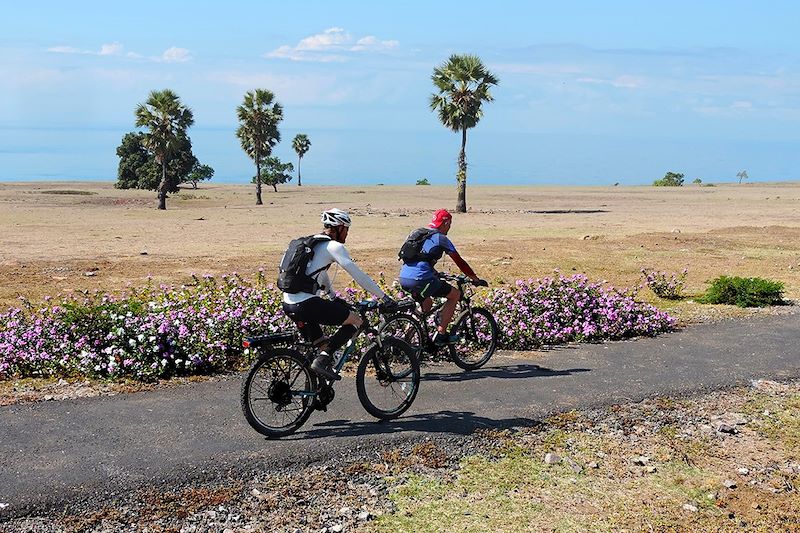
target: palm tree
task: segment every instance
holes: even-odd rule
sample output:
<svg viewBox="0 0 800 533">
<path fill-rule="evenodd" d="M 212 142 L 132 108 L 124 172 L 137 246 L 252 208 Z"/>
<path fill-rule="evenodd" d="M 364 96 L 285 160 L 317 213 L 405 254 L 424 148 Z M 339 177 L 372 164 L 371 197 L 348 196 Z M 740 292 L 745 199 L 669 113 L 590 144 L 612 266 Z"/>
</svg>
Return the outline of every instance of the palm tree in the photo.
<svg viewBox="0 0 800 533">
<path fill-rule="evenodd" d="M 739 172 L 735 175 L 739 178 L 739 184 L 741 184 L 743 179 L 748 179 L 749 177 L 746 170 L 743 170 Z"/>
<path fill-rule="evenodd" d="M 457 180 L 458 184 L 457 212 L 466 212 L 466 187 L 467 169 L 465 149 L 468 129 L 476 126 L 483 115 L 481 106 L 484 101 L 489 102 L 494 100 L 489 91 L 490 86 L 497 85 L 499 80 L 485 67 L 479 57 L 472 55 L 452 55 L 446 62 L 434 69 L 432 80 L 439 92 L 430 96 L 430 109 L 437 112 L 440 120 L 445 127 L 462 134 L 461 148 L 458 160 Z"/>
<path fill-rule="evenodd" d="M 143 144 L 146 149 L 152 153 L 157 163 L 161 165 L 162 177 L 157 190 L 159 200 L 158 209 L 166 210 L 166 198 L 168 186 L 167 175 L 167 166 L 170 158 L 180 146 L 181 140 L 185 139 L 186 129 L 194 123 L 192 111 L 181 103 L 179 98 L 172 90 L 166 89 L 161 91 L 152 91 L 145 103 L 138 105 L 135 111 L 136 121 L 136 126 L 149 129 L 144 133 Z"/>
<path fill-rule="evenodd" d="M 273 148 L 280 140 L 278 125 L 283 118 L 282 106 L 275 101 L 274 95 L 271 91 L 263 89 L 256 89 L 245 94 L 243 104 L 237 107 L 237 114 L 240 125 L 235 133 L 240 140 L 242 148 L 255 163 L 256 167 L 256 205 L 262 205 L 261 189 L 261 165 L 265 158 L 270 156 Z"/>
<path fill-rule="evenodd" d="M 311 143 L 306 134 L 297 134 L 294 138 L 292 144 L 294 150 L 298 156 L 298 166 L 297 170 L 298 174 L 298 186 L 301 186 L 300 165 L 301 159 L 308 151 L 310 149 Z"/>
</svg>

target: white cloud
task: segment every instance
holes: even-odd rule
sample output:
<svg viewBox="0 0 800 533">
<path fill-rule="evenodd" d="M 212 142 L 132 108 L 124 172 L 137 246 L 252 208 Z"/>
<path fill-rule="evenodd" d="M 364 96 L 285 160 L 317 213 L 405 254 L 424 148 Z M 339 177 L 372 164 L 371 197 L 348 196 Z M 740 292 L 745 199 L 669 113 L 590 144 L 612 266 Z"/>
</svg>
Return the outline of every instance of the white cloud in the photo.
<svg viewBox="0 0 800 533">
<path fill-rule="evenodd" d="M 173 63 L 178 62 L 185 62 L 191 60 L 191 56 L 189 50 L 184 48 L 172 47 L 166 50 L 165 50 L 159 60 L 163 62 Z"/>
<path fill-rule="evenodd" d="M 606 85 L 610 85 L 614 87 L 621 88 L 635 89 L 640 88 L 645 85 L 645 80 L 642 76 L 621 75 L 611 79 L 607 79 L 588 77 L 579 78 L 575 81 L 583 83 Z"/>
<path fill-rule="evenodd" d="M 334 62 L 347 61 L 350 57 L 347 53 L 370 52 L 384 52 L 398 48 L 400 43 L 396 40 L 381 40 L 372 35 L 356 38 L 342 28 L 332 26 L 321 33 L 309 36 L 300 40 L 296 46 L 283 45 L 270 52 L 264 54 L 265 57 L 287 59 L 294 61 Z"/>
<path fill-rule="evenodd" d="M 333 104 L 340 103 L 344 98 L 339 91 L 337 79 L 333 76 L 308 74 L 300 75 L 283 75 L 234 71 L 218 71 L 208 75 L 208 81 L 234 86 L 238 89 L 249 90 L 259 87 L 269 87 L 276 95 L 281 103 L 296 104 Z"/>
<path fill-rule="evenodd" d="M 123 45 L 117 42 L 102 44 L 99 50 L 84 50 L 69 46 L 56 46 L 45 49 L 46 51 L 54 53 L 105 56 L 123 56 L 132 59 L 142 59 L 146 57 L 136 52 L 127 52 L 123 54 Z M 150 57 L 146 59 L 154 62 L 175 63 L 188 61 L 192 59 L 189 49 L 175 47 L 171 47 L 164 51 L 160 56 Z"/>
<path fill-rule="evenodd" d="M 122 45 L 118 43 L 112 43 L 110 44 L 103 44 L 98 54 L 101 55 L 116 55 L 122 52 Z"/>
</svg>

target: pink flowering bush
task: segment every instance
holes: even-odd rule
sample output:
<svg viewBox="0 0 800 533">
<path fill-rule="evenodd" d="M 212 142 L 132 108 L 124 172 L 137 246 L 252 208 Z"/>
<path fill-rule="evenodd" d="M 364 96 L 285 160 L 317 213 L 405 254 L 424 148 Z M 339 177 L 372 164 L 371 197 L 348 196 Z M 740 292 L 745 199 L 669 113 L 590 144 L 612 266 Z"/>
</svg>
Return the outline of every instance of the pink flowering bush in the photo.
<svg viewBox="0 0 800 533">
<path fill-rule="evenodd" d="M 128 377 L 145 380 L 181 375 L 215 372 L 232 366 L 243 354 L 241 343 L 243 334 L 276 332 L 293 326 L 280 311 L 281 293 L 265 282 L 260 272 L 254 283 L 250 284 L 235 274 L 217 279 L 207 276 L 187 286 L 148 286 L 116 297 L 108 294 L 87 293 L 36 309 L 26 302 L 25 309 L 15 308 L 0 316 L 0 377 L 27 376 L 83 375 L 98 377 Z"/>
<path fill-rule="evenodd" d="M 194 283 L 184 286 L 148 285 L 117 296 L 89 292 L 36 308 L 27 302 L 0 315 L 0 379 L 28 376 L 84 376 L 149 380 L 180 375 L 216 372 L 236 367 L 250 355 L 241 348 L 242 337 L 249 334 L 265 334 L 294 329 L 293 323 L 282 314 L 281 292 L 265 281 L 260 271 L 254 281 L 246 281 L 235 273 L 229 276 L 194 278 Z M 501 331 L 501 346 L 512 349 L 528 349 L 547 344 L 653 335 L 674 329 L 675 319 L 651 306 L 634 301 L 635 295 L 589 283 L 585 276 L 578 275 L 567 278 L 559 276 L 538 281 L 518 281 L 514 287 L 497 289 L 476 296 L 475 303 L 489 308 L 495 316 Z M 365 293 L 348 287 L 340 296 L 350 301 L 362 299 Z M 406 297 L 396 282 L 386 290 L 396 298 Z M 382 275 L 378 282 L 386 286 Z"/>
<path fill-rule="evenodd" d="M 531 349 L 544 345 L 626 338 L 636 336 L 652 336 L 675 329 L 676 319 L 650 305 L 635 301 L 635 292 L 622 291 L 596 283 L 590 283 L 586 276 L 579 274 L 568 277 L 558 275 L 540 280 L 519 280 L 513 288 L 493 289 L 485 298 L 484 303 L 494 315 L 502 334 L 501 346 L 510 349 Z"/>
<path fill-rule="evenodd" d="M 688 269 L 684 269 L 680 274 L 641 269 L 641 273 L 644 280 L 644 284 L 654 292 L 658 297 L 673 300 L 677 300 L 681 298 L 685 284 L 685 280 L 688 273 Z"/>
</svg>

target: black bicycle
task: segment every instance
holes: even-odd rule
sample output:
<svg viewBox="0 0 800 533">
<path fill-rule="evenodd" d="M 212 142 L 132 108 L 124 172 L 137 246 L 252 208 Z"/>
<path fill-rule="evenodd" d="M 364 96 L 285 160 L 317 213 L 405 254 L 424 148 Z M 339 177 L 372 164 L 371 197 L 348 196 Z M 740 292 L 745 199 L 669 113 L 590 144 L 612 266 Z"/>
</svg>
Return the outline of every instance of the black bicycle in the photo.
<svg viewBox="0 0 800 533">
<path fill-rule="evenodd" d="M 245 418 L 256 431 L 270 438 L 277 438 L 291 434 L 304 424 L 314 410 L 325 410 L 335 396 L 332 382 L 314 373 L 309 366 L 319 352 L 314 345 L 303 340 L 298 332 L 283 332 L 264 336 L 245 337 L 243 347 L 255 350 L 257 357 L 242 382 L 240 402 Z M 339 373 L 356 349 L 356 338 L 366 332 L 374 341 L 363 350 L 356 372 L 356 384 L 358 397 L 365 410 L 378 419 L 387 420 L 399 417 L 411 406 L 417 394 L 420 380 L 420 368 L 416 353 L 405 341 L 378 332 L 385 322 L 384 317 L 386 310 L 379 302 L 363 301 L 351 307 L 363 318 L 363 324 L 348 342 L 333 368 Z M 381 317 L 377 328 L 372 327 L 367 320 L 367 312 L 378 311 Z M 404 306 L 400 305 L 396 308 L 402 311 Z"/>
<path fill-rule="evenodd" d="M 489 310 L 470 304 L 475 284 L 468 276 L 439 273 L 442 279 L 456 283 L 461 294 L 450 334 L 456 337 L 457 341 L 442 347 L 436 345 L 432 340 L 431 334 L 435 332 L 439 314 L 445 302 L 442 298 L 425 314 L 416 306 L 404 305 L 404 310 L 388 317 L 379 329 L 382 335 L 402 339 L 410 345 L 420 361 L 424 360 L 426 355 L 435 356 L 443 348 L 447 348 L 447 357 L 463 370 L 475 370 L 486 364 L 497 348 L 499 332 L 496 321 Z"/>
</svg>

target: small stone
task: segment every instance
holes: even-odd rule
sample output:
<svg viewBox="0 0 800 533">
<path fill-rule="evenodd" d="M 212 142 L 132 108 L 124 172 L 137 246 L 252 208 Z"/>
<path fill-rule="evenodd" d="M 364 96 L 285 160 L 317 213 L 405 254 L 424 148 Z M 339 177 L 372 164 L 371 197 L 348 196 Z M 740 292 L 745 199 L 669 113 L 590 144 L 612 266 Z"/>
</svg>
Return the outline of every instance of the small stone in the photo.
<svg viewBox="0 0 800 533">
<path fill-rule="evenodd" d="M 634 465 L 642 466 L 645 466 L 649 461 L 649 457 L 645 456 L 639 456 L 634 458 L 633 459 L 632 461 Z"/>
<path fill-rule="evenodd" d="M 732 426 L 728 424 L 724 423 L 719 423 L 716 428 L 716 431 L 719 433 L 732 434 L 736 432 L 736 429 Z"/>
<path fill-rule="evenodd" d="M 255 489 L 252 489 L 251 494 L 252 496 L 259 497 L 261 494 L 261 490 L 260 492 L 257 488 L 253 488 Z"/>
<path fill-rule="evenodd" d="M 749 469 L 742 467 L 743 468 L 740 468 L 736 471 L 741 475 L 748 475 L 749 473 Z"/>
<path fill-rule="evenodd" d="M 347 515 L 351 514 L 351 508 L 347 507 L 342 507 L 341 509 L 340 507 L 339 514 L 342 515 Z"/>
<path fill-rule="evenodd" d="M 651 474 L 657 472 L 657 467 L 651 465 L 646 468 L 646 472 Z"/>
<path fill-rule="evenodd" d="M 86 271 L 88 272 L 84 272 L 84 276 L 89 277 L 97 276 L 95 271 Z"/>
<path fill-rule="evenodd" d="M 140 253 L 140 255 L 148 255 L 148 252 L 146 250 L 142 250 Z"/>
<path fill-rule="evenodd" d="M 344 529 L 344 525 L 342 524 L 335 524 L 329 528 L 329 531 L 333 533 L 341 533 Z"/>
<path fill-rule="evenodd" d="M 587 466 L 592 469 L 597 469 L 599 468 L 599 464 L 596 462 L 589 462 Z"/>
<path fill-rule="evenodd" d="M 577 474 L 582 472 L 583 468 L 576 462 L 572 459 L 570 458 L 565 459 L 568 463 L 573 472 Z"/>
<path fill-rule="evenodd" d="M 754 509 L 759 509 L 761 508 L 760 504 L 756 503 L 752 503 L 751 506 Z"/>
<path fill-rule="evenodd" d="M 50 401 L 54 400 L 54 396 L 52 395 L 45 395 L 44 398 L 45 401 Z"/>
<path fill-rule="evenodd" d="M 234 530 L 229 528 L 227 528 L 223 530 L 223 533 L 234 533 Z"/>
<path fill-rule="evenodd" d="M 0 511 L 1 511 L 9 507 L 10 505 L 10 504 L 2 502 L 0 502 Z"/>
<path fill-rule="evenodd" d="M 685 503 L 687 504 L 683 504 L 682 509 L 686 511 L 693 512 L 698 512 L 698 509 L 696 505 L 689 503 Z"/>
<path fill-rule="evenodd" d="M 358 520 L 361 521 L 367 521 L 369 520 L 371 516 L 369 512 L 367 511 L 363 511 L 357 515 Z"/>
<path fill-rule="evenodd" d="M 733 480 L 727 479 L 723 481 L 723 485 L 727 488 L 729 489 L 733 489 L 736 488 L 737 485 L 736 484 Z"/>
<path fill-rule="evenodd" d="M 556 464 L 560 462 L 561 460 L 560 456 L 556 454 L 552 453 L 547 453 L 544 458 L 544 462 L 547 464 Z"/>
<path fill-rule="evenodd" d="M 674 233 L 681 233 L 681 230 L 677 228 L 673 228 L 671 232 Z"/>
</svg>

